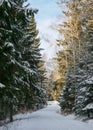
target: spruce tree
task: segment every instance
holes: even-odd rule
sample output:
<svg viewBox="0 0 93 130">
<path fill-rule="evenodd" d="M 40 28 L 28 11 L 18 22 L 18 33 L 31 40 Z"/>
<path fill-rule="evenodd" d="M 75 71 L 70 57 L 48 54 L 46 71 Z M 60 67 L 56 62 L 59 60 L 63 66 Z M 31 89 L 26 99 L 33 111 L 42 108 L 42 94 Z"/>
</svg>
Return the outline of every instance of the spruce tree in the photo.
<svg viewBox="0 0 93 130">
<path fill-rule="evenodd" d="M 26 25 L 26 20 L 24 16 L 25 16 L 24 11 L 20 9 L 18 9 L 19 7 L 21 8 L 20 4 L 22 3 L 20 0 L 18 5 L 18 1 L 14 2 L 15 1 L 3 1 L 3 2 L 0 7 L 0 42 L 0 82 L 4 84 L 5 86 L 4 88 L 0 90 L 1 95 L 0 93 L 1 99 L 0 97 L 1 103 L 1 112 L 3 109 L 3 113 L 5 117 L 6 116 L 10 113 L 10 121 L 12 121 L 13 109 L 16 109 L 17 104 L 18 100 L 17 94 L 18 96 L 19 91 L 18 84 L 17 86 L 18 77 L 15 76 L 17 75 L 19 68 L 19 62 L 16 60 L 21 58 L 19 58 L 19 54 L 18 49 L 15 49 L 19 47 L 18 42 L 19 39 L 22 35 L 22 26 Z M 23 21 L 20 19 L 23 17 Z M 21 15 L 22 17 L 20 17 Z"/>
<path fill-rule="evenodd" d="M 13 115 L 17 112 L 22 108 L 23 110 L 26 106 L 26 109 L 34 109 L 31 107 L 36 105 L 34 104 L 40 104 L 39 108 L 45 104 L 46 103 L 45 98 L 45 96 L 42 89 L 38 84 L 39 80 L 39 76 L 41 73 L 39 70 L 39 65 L 38 65 L 41 61 L 41 56 L 39 46 L 40 43 L 38 38 L 37 37 L 38 32 L 36 30 L 36 25 L 34 19 L 34 13 L 38 12 L 35 10 L 24 8 L 23 5 L 25 1 L 23 0 L 19 0 L 15 1 L 11 0 L 6 0 L 8 1 L 3 1 L 1 5 L 0 6 L 0 53 L 0 102 L 0 111 L 3 116 L 4 119 L 8 116 L 10 117 L 10 121 L 13 121 Z"/>
<path fill-rule="evenodd" d="M 92 103 L 93 99 L 93 86 L 92 88 L 93 82 L 93 75 L 92 77 L 93 71 L 93 61 L 92 63 L 93 54 L 92 50 L 93 48 L 92 44 L 93 38 L 93 15 L 92 17 L 91 13 L 93 10 L 93 8 L 90 7 L 93 7 L 93 3 L 91 0 L 90 2 L 86 0 L 87 1 L 82 2 L 82 16 L 83 14 L 82 21 L 83 25 L 82 25 L 84 29 L 84 43 L 83 47 L 84 45 L 84 50 L 83 55 L 80 61 L 78 61 L 77 66 L 77 74 L 79 81 L 77 83 L 76 93 L 75 104 L 75 110 L 76 114 L 83 114 L 81 113 L 86 112 L 87 114 L 87 110 L 85 111 L 82 110 L 89 104 Z M 80 74 L 80 78 L 79 75 L 79 73 Z M 81 72 L 81 75 L 80 73 Z"/>
<path fill-rule="evenodd" d="M 60 103 L 61 107 L 65 106 L 63 107 L 65 108 L 61 108 L 65 110 L 66 107 L 67 111 L 71 111 L 73 110 L 75 95 L 75 87 L 76 83 L 75 72 L 75 66 L 77 58 L 81 56 L 82 48 L 82 44 L 81 40 L 82 36 L 82 30 L 80 16 L 80 11 L 79 7 L 80 3 L 79 0 L 76 1 L 71 1 L 67 3 L 68 11 L 66 12 L 64 12 L 67 18 L 67 22 L 66 20 L 63 24 L 63 26 L 59 26 L 59 31 L 62 36 L 63 34 L 63 40 L 59 40 L 59 44 L 62 44 L 63 48 L 58 58 L 61 61 L 60 68 L 62 67 L 61 71 L 60 72 L 64 71 L 65 69 L 65 73 L 64 77 L 65 81 L 63 92 L 61 96 L 63 96 L 64 97 L 60 97 Z M 64 63 L 64 68 L 61 66 L 63 66 Z M 65 55 L 62 55 L 63 54 Z"/>
<path fill-rule="evenodd" d="M 30 19 L 29 21 L 29 25 L 25 31 L 25 32 L 21 41 L 20 41 L 22 45 L 22 63 L 28 67 L 29 68 L 25 68 L 28 69 L 29 73 L 26 74 L 28 75 L 24 75 L 25 82 L 26 81 L 29 85 L 29 87 L 23 89 L 27 89 L 27 93 L 25 90 L 25 97 L 27 105 L 28 108 L 35 107 L 35 109 L 37 109 L 44 105 L 45 104 L 45 100 L 44 96 L 43 89 L 41 86 L 40 81 L 41 83 L 40 79 L 44 77 L 42 74 L 43 74 L 41 70 L 40 71 L 40 66 L 38 65 L 42 62 L 41 57 L 40 49 L 41 50 L 39 47 L 40 43 L 40 40 L 37 35 L 38 35 L 38 31 L 36 29 L 36 25 L 34 17 L 34 13 L 29 19 Z"/>
<path fill-rule="evenodd" d="M 93 87 L 92 89 L 93 81 L 93 76 L 92 78 L 93 70 L 93 65 L 92 61 L 93 55 L 92 51 L 93 47 L 92 48 L 93 35 L 92 37 L 93 31 L 93 17 L 91 13 L 92 11 L 93 13 L 93 2 L 90 0 L 89 2 L 88 0 L 82 1 L 74 1 L 72 0 L 69 6 L 68 7 L 70 8 L 72 15 L 70 15 L 73 21 L 74 16 L 77 16 L 76 23 L 74 27 L 75 33 L 71 32 L 71 38 L 74 44 L 75 45 L 73 49 L 72 49 L 75 55 L 73 55 L 74 60 L 74 64 L 69 68 L 67 73 L 66 76 L 66 81 L 65 86 L 60 97 L 60 102 L 62 110 L 66 110 L 66 109 L 74 112 L 77 114 L 81 115 L 87 113 L 87 109 L 85 109 L 88 105 L 88 104 L 92 103 L 93 99 Z M 75 30 L 75 26 L 78 29 L 76 30 Z M 72 27 L 70 26 L 69 26 L 70 28 Z M 67 104 L 65 103 L 66 101 L 67 103 Z M 67 25 L 66 27 L 68 27 Z M 74 23 L 73 24 L 74 26 Z M 89 113 L 88 114 L 89 116 Z"/>
</svg>

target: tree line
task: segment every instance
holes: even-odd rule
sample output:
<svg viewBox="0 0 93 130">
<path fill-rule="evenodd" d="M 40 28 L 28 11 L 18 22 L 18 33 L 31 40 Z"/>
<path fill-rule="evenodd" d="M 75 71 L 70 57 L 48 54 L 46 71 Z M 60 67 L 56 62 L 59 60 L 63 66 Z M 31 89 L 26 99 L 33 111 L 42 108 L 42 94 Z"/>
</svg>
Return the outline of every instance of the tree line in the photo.
<svg viewBox="0 0 93 130">
<path fill-rule="evenodd" d="M 42 86 L 43 83 L 45 79 L 45 68 L 41 66 L 44 66 L 44 61 L 42 60 L 40 45 L 40 39 L 38 36 L 38 31 L 36 27 L 35 16 L 38 10 L 36 9 L 28 8 L 27 4 L 26 6 L 25 4 L 26 0 L 3 0 L 1 4 L 0 5 L 0 118 L 5 120 L 8 116 L 10 119 L 10 121 L 13 121 L 13 115 L 23 110 L 27 111 L 28 110 L 34 110 L 42 108 L 46 103 L 46 96 L 45 91 Z"/>
<path fill-rule="evenodd" d="M 74 112 L 77 115 L 84 115 L 88 114 L 89 117 L 90 115 L 91 110 L 93 114 L 93 67 L 93 1 L 91 0 L 70 0 L 66 3 L 67 11 L 62 12 L 64 13 L 66 18 L 64 22 L 59 24 L 57 28 L 58 31 L 61 36 L 61 38 L 56 40 L 58 45 L 63 47 L 57 54 L 57 60 L 59 67 L 59 71 L 62 78 L 63 83 L 62 84 L 63 88 L 59 99 L 61 108 L 62 111 L 68 113 Z M 60 6 L 61 8 L 62 1 L 60 0 Z M 89 108 L 88 106 L 90 105 L 91 107 Z"/>
</svg>

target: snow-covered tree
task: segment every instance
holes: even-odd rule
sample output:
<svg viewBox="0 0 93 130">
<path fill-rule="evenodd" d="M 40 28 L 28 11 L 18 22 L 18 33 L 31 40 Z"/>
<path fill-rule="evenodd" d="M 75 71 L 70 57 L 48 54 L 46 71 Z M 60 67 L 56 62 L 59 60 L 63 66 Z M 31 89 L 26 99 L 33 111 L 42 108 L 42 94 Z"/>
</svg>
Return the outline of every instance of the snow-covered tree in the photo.
<svg viewBox="0 0 93 130">
<path fill-rule="evenodd" d="M 93 55 L 93 51 L 92 53 L 93 48 L 92 44 L 93 38 L 93 17 L 91 13 L 93 10 L 93 3 L 91 0 L 90 2 L 86 0 L 84 1 L 74 1 L 72 0 L 69 7 L 70 7 L 72 14 L 71 16 L 70 14 L 70 20 L 72 17 L 72 21 L 74 17 L 72 16 L 78 16 L 78 19 L 76 19 L 76 24 L 74 21 L 73 26 L 75 23 L 74 30 L 74 36 L 72 30 L 71 35 L 72 36 L 71 38 L 74 44 L 73 52 L 75 52 L 73 56 L 74 58 L 74 62 L 73 66 L 69 68 L 67 73 L 66 75 L 66 79 L 65 86 L 62 92 L 62 94 L 60 98 L 60 102 L 62 109 L 63 110 L 67 109 L 71 111 L 75 111 L 76 114 L 83 114 L 86 112 L 87 114 L 87 111 L 84 111 L 87 105 L 93 102 L 93 90 L 92 86 L 93 82 L 92 83 L 93 67 L 93 61 L 92 63 Z M 77 27 L 77 30 L 75 30 L 75 27 Z M 66 27 L 68 28 L 67 24 Z M 74 15 L 77 14 L 79 15 Z M 67 101 L 67 105 L 66 103 Z M 75 8 L 76 7 L 78 8 Z"/>
<path fill-rule="evenodd" d="M 2 117 L 6 118 L 9 115 L 11 122 L 13 120 L 12 115 L 16 112 L 22 107 L 26 107 L 28 110 L 29 108 L 33 109 L 32 106 L 39 103 L 39 107 L 38 106 L 38 105 L 35 107 L 39 108 L 46 103 L 45 98 L 45 94 L 42 88 L 38 84 L 41 72 L 39 69 L 39 65 L 38 65 L 41 61 L 41 56 L 39 47 L 40 41 L 37 37 L 38 32 L 36 29 L 36 24 L 34 20 L 34 15 L 37 11 L 38 10 L 28 9 L 25 7 L 23 7 L 25 0 L 16 0 L 18 1 L 12 0 L 4 0 L 0 6 L 0 57 L 0 84 L 6 86 L 4 87 L 0 87 L 0 111 L 4 116 Z"/>
<path fill-rule="evenodd" d="M 13 109 L 14 109 L 16 105 L 14 104 L 17 104 L 18 100 L 17 96 L 19 92 L 19 87 L 17 84 L 18 78 L 17 76 L 19 68 L 19 61 L 18 63 L 17 59 L 20 59 L 20 54 L 17 48 L 18 48 L 18 41 L 19 39 L 22 35 L 22 29 L 26 23 L 25 15 L 24 10 L 21 9 L 22 2 L 20 0 L 18 4 L 18 1 L 15 2 L 13 1 L 5 1 L 7 0 L 3 1 L 1 5 L 0 6 L 0 13 L 1 11 L 0 20 L 0 82 L 4 84 L 6 86 L 0 91 L 1 95 L 0 96 L 1 96 L 0 100 L 2 101 L 1 106 L 1 110 L 3 110 L 4 116 L 7 116 L 10 112 L 10 121 L 12 121 Z M 23 18 L 23 20 L 21 20 L 21 15 Z"/>
<path fill-rule="evenodd" d="M 87 0 L 82 3 L 82 12 L 83 16 L 82 21 L 83 19 L 84 36 L 84 51 L 83 55 L 81 59 L 81 63 L 79 60 L 77 68 L 77 74 L 79 82 L 77 82 L 76 94 L 75 105 L 75 109 L 76 115 L 77 113 L 82 114 L 83 111 L 81 110 L 89 104 L 93 102 L 93 75 L 92 77 L 93 73 L 93 60 L 92 62 L 93 54 L 93 47 L 92 43 L 93 39 L 93 16 L 91 15 L 91 11 L 93 11 L 93 8 L 90 7 L 93 7 L 93 3 L 92 1 L 88 2 Z M 86 9 L 85 7 L 86 5 Z"/>
<path fill-rule="evenodd" d="M 40 70 L 40 63 L 42 62 L 41 57 L 40 49 L 41 50 L 39 47 L 40 43 L 40 39 L 37 37 L 38 33 L 38 30 L 36 30 L 36 25 L 34 17 L 34 13 L 31 17 L 30 15 L 29 21 L 29 25 L 25 31 L 25 32 L 21 41 L 20 41 L 22 45 L 22 63 L 27 66 L 29 73 L 26 74 L 28 75 L 24 75 L 25 82 L 26 81 L 29 85 L 29 87 L 27 87 L 27 93 L 25 90 L 25 94 L 26 98 L 25 96 L 26 101 L 25 102 L 27 103 L 28 107 L 34 106 L 35 108 L 35 104 L 36 104 L 38 108 L 45 104 L 46 100 L 45 102 L 45 96 L 43 92 L 43 89 L 40 83 L 41 78 L 44 78 L 44 72 L 41 68 Z"/>
<path fill-rule="evenodd" d="M 62 39 L 57 41 L 60 43 L 58 44 L 62 45 L 63 49 L 58 53 L 58 61 L 60 73 L 64 76 L 65 82 L 62 93 L 60 98 L 60 102 L 61 108 L 65 110 L 65 111 L 69 111 L 69 112 L 73 110 L 75 95 L 75 84 L 76 80 L 75 75 L 75 66 L 77 58 L 81 56 L 82 48 L 82 44 L 81 40 L 82 36 L 82 29 L 80 17 L 80 12 L 79 5 L 80 7 L 80 2 L 79 0 L 75 1 L 72 0 L 67 3 L 67 11 L 63 13 L 66 15 L 67 19 L 63 24 L 62 26 L 60 23 L 59 27 L 59 31 L 61 35 L 63 35 Z"/>
</svg>

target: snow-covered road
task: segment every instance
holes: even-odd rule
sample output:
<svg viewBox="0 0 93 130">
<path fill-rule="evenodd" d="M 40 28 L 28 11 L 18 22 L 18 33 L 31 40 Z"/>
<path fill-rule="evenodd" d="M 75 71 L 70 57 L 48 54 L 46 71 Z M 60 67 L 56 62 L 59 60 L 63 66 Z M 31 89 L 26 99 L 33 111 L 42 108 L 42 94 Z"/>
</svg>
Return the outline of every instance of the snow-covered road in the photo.
<svg viewBox="0 0 93 130">
<path fill-rule="evenodd" d="M 78 120 L 74 120 L 74 116 L 70 115 L 71 116 L 66 116 L 60 115 L 59 110 L 60 112 L 60 107 L 59 107 L 57 102 L 49 102 L 49 105 L 45 108 L 31 114 L 28 114 L 18 115 L 14 117 L 17 118 L 17 119 L 21 117 L 21 118 L 25 118 L 24 119 L 15 121 L 12 123 L 8 124 L 8 126 L 4 127 L 0 127 L 0 130 L 93 130 L 93 119 L 91 122 L 85 123 Z"/>
</svg>

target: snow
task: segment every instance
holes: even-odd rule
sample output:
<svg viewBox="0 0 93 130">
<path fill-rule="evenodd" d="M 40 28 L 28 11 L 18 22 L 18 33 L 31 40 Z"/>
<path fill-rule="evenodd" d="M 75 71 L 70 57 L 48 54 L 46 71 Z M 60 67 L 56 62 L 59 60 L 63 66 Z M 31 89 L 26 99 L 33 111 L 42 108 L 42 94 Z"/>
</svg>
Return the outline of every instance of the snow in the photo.
<svg viewBox="0 0 93 130">
<path fill-rule="evenodd" d="M 82 92 L 86 92 L 86 87 L 82 87 L 84 88 L 80 88 L 81 93 Z"/>
<path fill-rule="evenodd" d="M 5 86 L 5 84 L 4 86 L 1 82 L 0 84 L 0 88 L 4 88 Z"/>
<path fill-rule="evenodd" d="M 93 84 L 93 77 L 92 77 L 87 80 L 84 81 L 88 84 Z"/>
<path fill-rule="evenodd" d="M 0 7 L 4 1 L 5 0 L 0 0 Z"/>
<path fill-rule="evenodd" d="M 5 42 L 5 45 L 9 47 L 14 47 L 12 43 L 10 42 Z"/>
<path fill-rule="evenodd" d="M 35 74 L 36 72 L 27 67 L 22 65 L 18 62 L 16 60 L 16 64 L 20 67 L 24 69 L 24 71 L 30 74 Z"/>
<path fill-rule="evenodd" d="M 86 123 L 79 120 L 76 120 L 73 114 L 68 116 L 61 115 L 60 112 L 60 108 L 58 104 L 59 103 L 55 101 L 53 102 L 48 102 L 48 106 L 45 108 L 38 111 L 32 113 L 22 114 L 21 114 L 14 116 L 15 121 L 14 122 L 2 127 L 0 127 L 0 130 L 5 130 L 7 127 L 7 130 L 93 130 L 93 120 L 90 121 Z M 18 120 L 15 119 L 20 119 Z"/>
<path fill-rule="evenodd" d="M 84 110 L 93 109 L 93 103 L 88 104 L 85 108 L 82 109 Z"/>
</svg>

